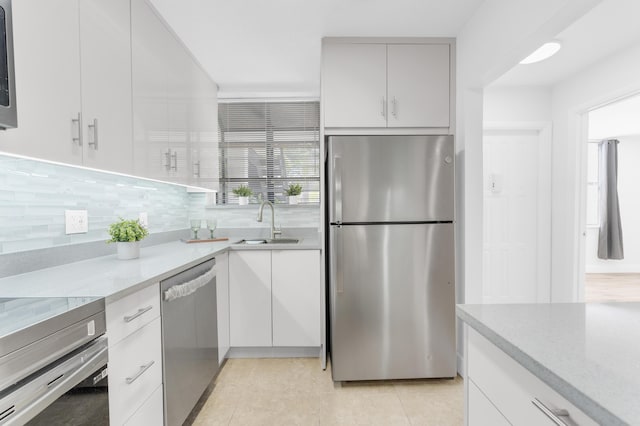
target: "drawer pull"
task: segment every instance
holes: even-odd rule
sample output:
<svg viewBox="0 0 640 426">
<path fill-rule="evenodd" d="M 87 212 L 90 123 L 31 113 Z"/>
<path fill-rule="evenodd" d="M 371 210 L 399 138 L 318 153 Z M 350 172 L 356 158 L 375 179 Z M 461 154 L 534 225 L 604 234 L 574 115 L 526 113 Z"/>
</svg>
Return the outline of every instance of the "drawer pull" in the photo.
<svg viewBox="0 0 640 426">
<path fill-rule="evenodd" d="M 571 420 L 569 412 L 565 409 L 553 409 L 549 408 L 537 398 L 533 398 L 532 403 L 550 419 L 558 426 L 572 426 L 577 424 Z M 561 417 L 565 417 L 564 421 Z"/>
<path fill-rule="evenodd" d="M 148 364 L 141 366 L 139 371 L 132 377 L 127 377 L 125 380 L 127 384 L 130 384 L 134 382 L 145 372 L 156 362 L 151 360 Z"/>
<path fill-rule="evenodd" d="M 124 321 L 128 323 L 139 317 L 150 310 L 154 307 L 151 305 L 144 308 L 140 308 L 135 314 L 128 316 L 124 316 Z"/>
</svg>

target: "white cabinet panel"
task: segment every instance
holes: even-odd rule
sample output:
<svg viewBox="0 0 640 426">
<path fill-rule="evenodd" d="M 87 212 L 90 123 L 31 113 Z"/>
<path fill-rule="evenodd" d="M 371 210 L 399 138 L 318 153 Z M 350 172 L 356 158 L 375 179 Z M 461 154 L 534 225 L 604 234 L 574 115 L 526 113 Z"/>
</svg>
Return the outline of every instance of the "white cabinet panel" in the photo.
<svg viewBox="0 0 640 426">
<path fill-rule="evenodd" d="M 397 45 L 389 44 L 387 54 L 387 73 L 389 106 L 388 127 L 449 127 L 450 73 L 449 44 L 419 44 Z"/>
<path fill-rule="evenodd" d="M 43 0 L 20 0 L 12 2 L 13 18 L 17 102 L 18 128 L 0 132 L 0 150 L 29 156 L 72 164 L 82 164 L 82 149 L 74 139 L 79 131 L 78 124 L 71 121 L 81 112 L 79 35 L 78 22 L 78 0 L 55 1 Z"/>
<path fill-rule="evenodd" d="M 223 253 L 216 256 L 216 273 L 217 307 L 218 344 L 218 356 L 220 365 L 226 356 L 230 346 L 229 329 L 229 253 Z"/>
<path fill-rule="evenodd" d="M 494 405 L 486 397 L 475 384 L 471 379 L 468 384 L 468 410 L 469 426 L 509 426 L 510 424 Z"/>
<path fill-rule="evenodd" d="M 109 396 L 110 424 L 115 425 L 121 425 L 143 404 L 162 383 L 161 328 L 161 318 L 157 318 L 150 323 L 146 325 L 115 345 L 109 347 Z"/>
<path fill-rule="evenodd" d="M 105 310 L 107 323 L 107 332 L 110 345 L 114 345 L 133 332 L 160 316 L 160 303 L 159 284 L 155 284 L 127 296 L 107 305 Z"/>
<path fill-rule="evenodd" d="M 125 426 L 162 426 L 164 421 L 163 411 L 164 413 L 163 389 L 161 384 L 137 411 L 129 418 L 125 424 Z"/>
<path fill-rule="evenodd" d="M 230 321 L 230 343 L 232 347 L 268 347 L 272 345 L 271 301 L 271 251 L 235 251 L 229 253 Z"/>
<path fill-rule="evenodd" d="M 474 330 L 467 326 L 467 374 L 469 379 L 473 381 L 486 397 L 504 416 L 511 424 L 527 426 L 554 425 L 555 423 L 533 404 L 534 398 L 539 400 L 552 409 L 566 409 L 574 423 L 586 426 L 598 424 L 513 359 Z M 485 424 L 477 422 L 482 420 L 474 418 L 470 413 L 469 424 Z M 468 393 L 467 398 L 472 398 Z"/>
<path fill-rule="evenodd" d="M 320 304 L 320 258 L 319 251 L 311 250 L 278 250 L 272 252 L 272 298 L 273 320 L 273 346 L 296 347 L 320 346 Z"/>
<path fill-rule="evenodd" d="M 82 105 L 85 137 L 84 141 L 83 162 L 85 166 L 132 174 L 132 125 L 131 96 L 131 43 L 130 0 L 81 0 L 79 6 Z"/>
<path fill-rule="evenodd" d="M 386 127 L 387 122 L 386 113 L 386 52 L 387 46 L 383 44 L 359 44 L 338 43 L 323 45 L 323 70 L 322 85 L 324 112 L 324 127 Z"/>
</svg>

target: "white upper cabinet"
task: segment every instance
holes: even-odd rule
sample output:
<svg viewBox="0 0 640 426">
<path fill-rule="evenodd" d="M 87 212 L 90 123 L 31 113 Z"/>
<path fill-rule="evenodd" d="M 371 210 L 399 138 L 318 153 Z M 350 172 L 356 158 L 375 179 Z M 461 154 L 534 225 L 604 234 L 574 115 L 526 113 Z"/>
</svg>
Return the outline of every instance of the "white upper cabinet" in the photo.
<svg viewBox="0 0 640 426">
<path fill-rule="evenodd" d="M 386 99 L 386 44 L 346 44 L 325 44 L 323 51 L 322 87 L 325 116 L 325 127 L 386 127 Z"/>
<path fill-rule="evenodd" d="M 449 127 L 450 93 L 449 44 L 416 44 L 402 45 L 387 45 L 387 60 L 389 106 L 388 127 Z"/>
<path fill-rule="evenodd" d="M 83 164 L 86 166 L 126 173 L 133 173 L 132 138 L 131 84 L 131 37 L 130 0 L 81 0 L 79 4 L 81 76 L 81 83 L 84 141 Z"/>
<path fill-rule="evenodd" d="M 82 152 L 78 137 L 80 131 L 77 119 L 81 111 L 79 35 L 78 20 L 78 0 L 57 1 L 43 0 L 19 0 L 12 3 L 14 38 L 18 128 L 0 132 L 0 151 L 8 152 L 72 164 L 82 165 Z"/>
<path fill-rule="evenodd" d="M 364 129 L 368 134 L 377 129 L 387 129 L 387 133 L 399 128 L 412 129 L 423 129 L 422 132 L 448 134 L 453 125 L 451 120 L 453 85 L 451 61 L 453 54 L 453 41 L 446 39 L 425 39 L 412 40 L 374 39 L 370 41 L 344 39 L 323 41 L 322 60 L 322 103 L 325 128 L 341 128 Z"/>
</svg>

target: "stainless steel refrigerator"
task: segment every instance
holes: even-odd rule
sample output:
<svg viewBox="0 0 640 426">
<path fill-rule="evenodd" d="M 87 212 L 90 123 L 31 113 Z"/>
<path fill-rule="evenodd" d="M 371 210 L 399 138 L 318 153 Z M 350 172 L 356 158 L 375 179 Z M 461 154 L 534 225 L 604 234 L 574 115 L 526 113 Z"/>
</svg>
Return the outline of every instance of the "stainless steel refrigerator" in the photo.
<svg viewBox="0 0 640 426">
<path fill-rule="evenodd" d="M 328 172 L 329 270 L 331 364 L 333 381 L 450 377 L 456 376 L 455 326 L 454 225 L 454 145 L 452 136 L 335 136 L 329 138 L 327 168 Z"/>
</svg>

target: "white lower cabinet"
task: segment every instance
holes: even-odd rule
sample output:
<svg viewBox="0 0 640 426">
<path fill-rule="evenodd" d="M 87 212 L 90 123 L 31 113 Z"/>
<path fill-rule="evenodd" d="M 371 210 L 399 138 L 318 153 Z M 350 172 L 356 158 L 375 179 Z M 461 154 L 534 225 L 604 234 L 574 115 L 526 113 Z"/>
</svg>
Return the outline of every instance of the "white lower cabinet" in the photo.
<svg viewBox="0 0 640 426">
<path fill-rule="evenodd" d="M 163 424 L 162 378 L 161 325 L 159 303 L 159 286 L 157 283 L 116 301 L 107 304 L 105 310 L 107 321 L 107 335 L 109 343 L 109 351 L 108 372 L 110 424 L 119 426 L 124 424 L 159 425 Z M 157 394 L 161 395 L 158 403 Z"/>
<path fill-rule="evenodd" d="M 216 256 L 216 286 L 217 308 L 218 349 L 218 356 L 220 365 L 226 356 L 230 346 L 229 313 L 229 253 L 223 253 Z"/>
<path fill-rule="evenodd" d="M 471 426 L 492 426 L 502 424 L 509 424 L 527 426 L 553 425 L 560 424 L 543 412 L 539 405 L 557 413 L 565 409 L 568 416 L 558 415 L 566 424 L 578 424 L 582 426 L 598 425 L 597 423 L 535 376 L 516 361 L 470 327 L 465 326 L 467 333 L 466 343 L 467 347 L 466 367 L 467 377 L 466 399 L 467 403 L 467 424 Z M 500 423 L 500 415 L 508 422 Z"/>
<path fill-rule="evenodd" d="M 161 384 L 144 403 L 125 423 L 126 426 L 159 426 L 163 425 L 163 409 L 164 411 L 163 402 L 163 389 Z"/>
<path fill-rule="evenodd" d="M 248 250 L 229 252 L 230 343 L 231 347 L 320 347 L 321 319 L 320 254 L 319 250 Z"/>
<path fill-rule="evenodd" d="M 320 282 L 320 256 L 319 251 L 311 250 L 273 250 L 272 255 L 272 310 L 273 346 L 292 347 L 303 347 L 320 346 L 320 317 L 320 297 L 321 293 Z"/>
</svg>

